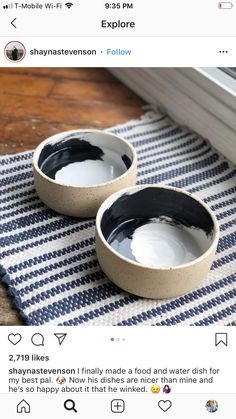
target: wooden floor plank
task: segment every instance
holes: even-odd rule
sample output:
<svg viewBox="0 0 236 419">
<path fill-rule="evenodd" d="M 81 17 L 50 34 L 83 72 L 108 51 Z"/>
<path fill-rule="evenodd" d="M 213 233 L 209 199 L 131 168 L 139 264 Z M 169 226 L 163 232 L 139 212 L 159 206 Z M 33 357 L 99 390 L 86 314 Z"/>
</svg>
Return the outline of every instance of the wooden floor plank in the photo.
<svg viewBox="0 0 236 419">
<path fill-rule="evenodd" d="M 79 100 L 71 100 L 67 98 L 60 99 L 58 98 L 46 98 L 48 99 L 25 96 L 8 95 L 6 101 L 6 97 L 0 96 L 0 120 L 26 120 L 41 120 L 47 122 L 60 122 L 60 121 L 76 123 L 81 120 L 82 124 L 88 124 L 92 127 L 95 121 L 99 120 L 104 126 L 108 126 L 114 124 L 116 120 L 129 120 L 131 115 L 136 115 L 140 114 L 135 105 L 133 109 L 133 105 L 128 103 L 124 104 L 119 98 L 113 104 L 108 101 L 97 100 L 93 99 L 93 102 L 87 99 L 82 102 Z"/>
<path fill-rule="evenodd" d="M 65 80 L 67 79 L 72 80 L 80 80 L 102 82 L 109 82 L 115 84 L 120 84 L 119 80 L 117 79 L 110 73 L 106 69 L 100 68 L 39 68 L 26 68 L 23 67 L 19 68 L 2 68 L 1 71 L 2 74 L 7 74 L 10 76 L 26 75 L 29 77 L 34 76 L 38 76 L 42 78 L 46 78 L 52 80 L 56 80 L 60 79 Z"/>
<path fill-rule="evenodd" d="M 0 94 L 2 97 L 2 101 L 6 100 L 6 95 L 12 95 L 14 96 L 17 92 L 17 96 L 30 96 L 47 97 L 54 85 L 54 80 L 46 79 L 47 78 L 31 77 L 30 80 L 30 89 L 29 86 L 29 77 L 26 75 L 19 75 L 16 77 L 10 77 L 8 74 L 0 72 Z"/>
</svg>

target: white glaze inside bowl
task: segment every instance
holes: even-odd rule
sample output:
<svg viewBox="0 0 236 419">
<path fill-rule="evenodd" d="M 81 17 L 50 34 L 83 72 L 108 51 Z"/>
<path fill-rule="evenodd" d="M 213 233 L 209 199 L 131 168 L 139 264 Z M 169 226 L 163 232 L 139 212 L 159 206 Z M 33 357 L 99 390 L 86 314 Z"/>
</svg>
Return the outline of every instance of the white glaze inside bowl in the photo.
<svg viewBox="0 0 236 419">
<path fill-rule="evenodd" d="M 208 240 L 204 232 L 193 228 L 188 228 L 161 220 L 156 219 L 146 223 L 134 230 L 132 237 L 124 233 L 127 227 L 127 222 L 125 230 L 114 236 L 114 240 L 109 242 L 114 249 L 122 255 L 128 258 L 146 266 L 152 266 L 167 267 L 176 266 L 190 262 L 200 256 L 209 245 L 210 240 Z"/>
<path fill-rule="evenodd" d="M 129 145 L 120 138 L 107 133 L 94 131 L 79 131 L 66 134 L 66 132 L 56 136 L 56 138 L 46 142 L 42 148 L 38 158 L 38 163 L 39 167 L 45 175 L 59 183 L 71 186 L 88 186 L 97 185 L 112 181 L 125 173 L 131 167 L 133 160 L 133 154 Z"/>
<path fill-rule="evenodd" d="M 88 159 L 80 162 L 76 162 L 70 163 L 64 166 L 58 170 L 55 174 L 55 179 L 56 181 L 74 186 L 90 185 L 97 184 L 101 184 L 112 180 L 122 175 L 127 169 L 124 163 L 121 159 L 119 155 L 113 151 L 108 149 L 103 149 L 104 154 L 101 160 L 92 160 Z"/>
<path fill-rule="evenodd" d="M 108 244 L 117 252 L 127 259 L 132 260 L 144 266 L 169 268 L 190 263 L 203 255 L 211 246 L 215 237 L 214 223 L 210 213 L 205 206 L 191 196 L 173 188 L 147 186 L 138 188 L 119 194 L 114 200 L 114 196 L 106 200 L 97 218 L 100 224 L 103 235 Z"/>
</svg>

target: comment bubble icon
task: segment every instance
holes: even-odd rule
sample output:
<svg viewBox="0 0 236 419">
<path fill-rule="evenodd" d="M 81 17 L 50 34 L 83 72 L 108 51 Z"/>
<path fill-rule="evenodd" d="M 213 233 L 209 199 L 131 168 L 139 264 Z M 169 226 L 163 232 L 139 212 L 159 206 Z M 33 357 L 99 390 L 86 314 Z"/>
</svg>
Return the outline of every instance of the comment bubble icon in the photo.
<svg viewBox="0 0 236 419">
<path fill-rule="evenodd" d="M 44 346 L 44 337 L 43 335 L 39 333 L 34 333 L 36 334 L 32 335 L 31 340 L 32 344 L 36 346 Z"/>
</svg>

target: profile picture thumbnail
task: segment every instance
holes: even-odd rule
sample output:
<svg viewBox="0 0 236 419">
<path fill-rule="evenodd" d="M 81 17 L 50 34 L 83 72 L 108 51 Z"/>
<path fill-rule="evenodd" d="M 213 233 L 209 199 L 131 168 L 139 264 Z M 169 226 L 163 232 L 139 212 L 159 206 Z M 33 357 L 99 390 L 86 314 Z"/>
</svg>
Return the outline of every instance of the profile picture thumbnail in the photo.
<svg viewBox="0 0 236 419">
<path fill-rule="evenodd" d="M 205 403 L 207 404 L 205 405 L 208 412 L 213 413 L 217 411 L 218 409 L 218 402 L 215 400 L 209 400 Z"/>
<path fill-rule="evenodd" d="M 24 59 L 25 55 L 26 55 L 26 51 L 25 47 L 21 42 L 17 41 L 10 41 L 5 47 L 4 52 L 5 56 L 9 61 L 14 62 L 19 62 Z"/>
</svg>

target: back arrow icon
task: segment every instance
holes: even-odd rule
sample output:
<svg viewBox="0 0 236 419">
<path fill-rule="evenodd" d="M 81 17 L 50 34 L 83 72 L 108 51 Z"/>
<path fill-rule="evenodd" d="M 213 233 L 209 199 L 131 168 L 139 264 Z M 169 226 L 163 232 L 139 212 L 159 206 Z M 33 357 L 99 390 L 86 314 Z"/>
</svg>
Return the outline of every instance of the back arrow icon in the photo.
<svg viewBox="0 0 236 419">
<path fill-rule="evenodd" d="M 14 23 L 16 20 L 16 18 L 11 21 L 12 27 L 13 25 L 16 29 L 16 27 Z"/>
</svg>

